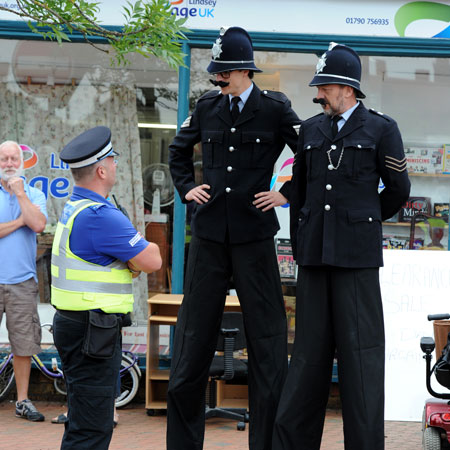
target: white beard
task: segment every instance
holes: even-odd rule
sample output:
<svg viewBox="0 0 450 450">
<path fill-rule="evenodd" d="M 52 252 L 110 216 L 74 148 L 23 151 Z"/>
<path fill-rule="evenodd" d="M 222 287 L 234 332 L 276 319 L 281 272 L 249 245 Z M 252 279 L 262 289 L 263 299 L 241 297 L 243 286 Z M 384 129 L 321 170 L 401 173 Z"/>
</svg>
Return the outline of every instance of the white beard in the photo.
<svg viewBox="0 0 450 450">
<path fill-rule="evenodd" d="M 12 178 L 15 177 L 20 177 L 24 174 L 23 163 L 19 168 L 15 169 L 8 169 L 8 173 L 7 174 L 5 169 L 0 169 L 0 178 L 7 182 Z"/>
</svg>

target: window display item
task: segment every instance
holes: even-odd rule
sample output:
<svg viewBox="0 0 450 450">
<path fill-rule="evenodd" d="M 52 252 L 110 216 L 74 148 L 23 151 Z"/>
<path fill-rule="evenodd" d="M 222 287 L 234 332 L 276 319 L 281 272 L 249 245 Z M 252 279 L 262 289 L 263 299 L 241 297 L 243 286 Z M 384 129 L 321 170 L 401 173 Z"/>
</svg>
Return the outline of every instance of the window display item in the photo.
<svg viewBox="0 0 450 450">
<path fill-rule="evenodd" d="M 413 147 L 405 147 L 405 155 L 407 159 L 407 168 L 409 173 L 426 173 L 431 174 L 442 173 L 443 169 L 443 148 L 435 148 Z"/>
<path fill-rule="evenodd" d="M 406 203 L 400 210 L 399 215 L 399 222 L 411 222 L 412 218 L 415 214 L 419 213 L 431 214 L 431 199 L 428 197 L 410 197 Z"/>
<path fill-rule="evenodd" d="M 449 219 L 449 203 L 434 203 L 434 216 L 442 218 L 444 221 L 448 223 Z"/>
<path fill-rule="evenodd" d="M 276 239 L 276 250 L 279 269 L 281 278 L 289 278 L 296 279 L 296 264 L 293 257 L 292 248 L 290 239 Z"/>
</svg>

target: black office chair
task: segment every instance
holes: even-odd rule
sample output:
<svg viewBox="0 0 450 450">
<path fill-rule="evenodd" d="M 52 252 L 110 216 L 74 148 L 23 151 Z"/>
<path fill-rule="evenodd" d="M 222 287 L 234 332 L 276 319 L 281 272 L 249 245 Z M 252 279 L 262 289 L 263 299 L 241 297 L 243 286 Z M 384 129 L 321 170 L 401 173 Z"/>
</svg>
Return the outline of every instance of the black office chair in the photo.
<svg viewBox="0 0 450 450">
<path fill-rule="evenodd" d="M 216 350 L 223 353 L 223 355 L 215 355 L 209 370 L 210 381 L 209 386 L 209 396 L 207 396 L 207 402 L 205 418 L 216 417 L 238 420 L 237 430 L 245 430 L 245 423 L 249 421 L 248 411 L 244 408 L 221 408 L 216 406 L 217 386 L 217 380 L 230 380 L 234 378 L 247 378 L 248 372 L 247 364 L 243 361 L 232 356 L 234 351 L 246 348 L 246 342 L 242 314 L 241 312 L 224 312 Z"/>
</svg>

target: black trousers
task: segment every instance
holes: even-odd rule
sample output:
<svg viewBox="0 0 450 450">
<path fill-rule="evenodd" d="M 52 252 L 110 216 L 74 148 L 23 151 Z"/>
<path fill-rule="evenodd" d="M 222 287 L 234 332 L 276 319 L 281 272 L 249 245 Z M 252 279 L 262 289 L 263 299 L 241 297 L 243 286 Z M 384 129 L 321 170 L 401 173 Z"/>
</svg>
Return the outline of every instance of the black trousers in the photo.
<svg viewBox="0 0 450 450">
<path fill-rule="evenodd" d="M 54 341 L 61 359 L 67 387 L 68 415 L 69 420 L 65 424 L 65 430 L 62 441 L 61 450 L 108 450 L 113 431 L 113 414 L 118 375 L 121 361 L 121 340 L 117 338 L 117 344 L 114 356 L 110 359 L 97 359 L 86 356 L 81 352 L 82 344 L 86 328 L 86 323 L 70 319 L 56 312 L 54 316 Z"/>
<path fill-rule="evenodd" d="M 325 413 L 328 398 L 334 354 L 337 349 L 339 385 L 343 412 L 345 450 L 384 450 L 384 379 L 385 349 L 384 326 L 378 268 L 367 269 L 313 268 L 301 267 L 298 274 L 295 342 L 287 379 L 280 402 L 274 429 L 273 450 L 319 450 L 322 436 Z"/>
<path fill-rule="evenodd" d="M 179 312 L 175 334 L 167 403 L 167 450 L 197 450 L 203 448 L 205 421 L 205 395 L 209 369 L 215 351 L 229 280 L 232 275 L 241 306 L 247 342 L 249 363 L 249 412 L 250 416 L 249 447 L 253 450 L 271 450 L 273 424 L 280 395 L 287 371 L 287 338 L 286 317 L 273 239 L 243 244 L 222 244 L 200 239 L 194 236 L 190 244 L 183 302 Z"/>
</svg>

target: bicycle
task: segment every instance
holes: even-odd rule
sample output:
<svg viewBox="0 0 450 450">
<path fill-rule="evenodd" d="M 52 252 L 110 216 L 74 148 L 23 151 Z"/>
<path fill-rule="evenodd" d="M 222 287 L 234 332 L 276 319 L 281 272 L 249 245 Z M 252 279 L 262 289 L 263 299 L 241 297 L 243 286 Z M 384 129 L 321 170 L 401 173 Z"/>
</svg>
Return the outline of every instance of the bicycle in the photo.
<svg viewBox="0 0 450 450">
<path fill-rule="evenodd" d="M 122 356 L 120 372 L 120 394 L 116 399 L 115 404 L 118 409 L 130 403 L 137 393 L 140 379 L 142 375 L 138 363 L 138 358 L 133 352 L 126 350 L 122 350 Z M 13 367 L 13 353 L 8 353 L 0 362 L 0 402 L 6 399 L 15 385 L 15 379 Z M 53 380 L 55 390 L 62 395 L 67 395 L 63 371 L 59 368 L 59 364 L 56 357 L 52 357 L 52 370 L 48 370 L 38 355 L 32 355 L 32 360 L 37 368 L 48 378 Z M 43 327 L 48 327 L 50 332 L 52 331 L 52 324 L 47 323 L 40 325 Z"/>
</svg>

